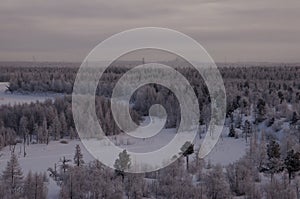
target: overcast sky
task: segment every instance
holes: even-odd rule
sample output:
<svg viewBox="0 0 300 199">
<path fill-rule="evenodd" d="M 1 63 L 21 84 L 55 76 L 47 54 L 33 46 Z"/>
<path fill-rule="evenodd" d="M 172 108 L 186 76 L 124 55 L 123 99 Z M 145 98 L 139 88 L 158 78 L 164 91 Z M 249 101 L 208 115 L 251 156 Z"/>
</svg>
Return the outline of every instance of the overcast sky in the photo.
<svg viewBox="0 0 300 199">
<path fill-rule="evenodd" d="M 113 34 L 132 28 L 148 26 L 166 27 L 180 31 L 190 36 L 203 45 L 215 61 L 219 62 L 228 61 L 258 61 L 281 62 L 300 62 L 300 0 L 290 0 L 207 0 L 188 1 L 178 0 L 148 0 L 118 1 L 108 0 L 104 1 L 86 0 L 1 0 L 0 13 L 0 61 L 32 61 L 34 56 L 37 61 L 76 61 L 81 62 L 88 53 L 100 42 Z"/>
</svg>

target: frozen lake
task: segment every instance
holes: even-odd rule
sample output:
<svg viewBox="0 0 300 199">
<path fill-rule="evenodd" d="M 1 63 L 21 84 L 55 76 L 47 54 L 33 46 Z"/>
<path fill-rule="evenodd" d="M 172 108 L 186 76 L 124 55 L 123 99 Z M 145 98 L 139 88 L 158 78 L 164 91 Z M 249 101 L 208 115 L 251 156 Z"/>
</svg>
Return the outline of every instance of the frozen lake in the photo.
<svg viewBox="0 0 300 199">
<path fill-rule="evenodd" d="M 28 103 L 35 102 L 37 101 L 42 102 L 46 100 L 47 99 L 53 99 L 58 96 L 60 96 L 60 94 L 28 94 L 14 93 L 6 92 L 7 86 L 10 84 L 7 82 L 0 82 L 0 106 L 2 105 L 6 105 L 10 104 L 11 105 Z"/>
</svg>

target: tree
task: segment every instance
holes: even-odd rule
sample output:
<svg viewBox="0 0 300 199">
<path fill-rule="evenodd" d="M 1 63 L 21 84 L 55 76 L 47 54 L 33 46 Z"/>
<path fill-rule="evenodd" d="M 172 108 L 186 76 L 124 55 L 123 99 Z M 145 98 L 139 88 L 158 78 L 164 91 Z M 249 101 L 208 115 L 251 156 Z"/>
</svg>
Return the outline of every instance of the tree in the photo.
<svg viewBox="0 0 300 199">
<path fill-rule="evenodd" d="M 257 107 L 256 105 L 257 111 L 257 119 L 256 117 L 257 122 L 262 122 L 265 118 L 266 110 L 266 106 L 265 108 L 266 104 L 265 101 L 263 99 L 259 99 L 257 103 Z"/>
<path fill-rule="evenodd" d="M 60 193 L 60 199 L 76 199 L 85 198 L 84 196 L 88 194 L 86 190 L 85 191 L 86 186 L 85 185 L 87 180 L 85 178 L 87 177 L 82 167 L 70 167 L 70 168 L 65 175 L 62 182 L 62 185 Z"/>
<path fill-rule="evenodd" d="M 97 159 L 89 164 L 85 165 L 81 167 L 74 166 L 74 167 L 70 166 L 70 167 L 66 172 L 62 179 L 61 184 L 61 188 L 59 198 L 62 199 L 77 199 L 86 198 L 101 199 L 103 198 L 108 199 L 123 198 L 124 196 L 122 183 L 120 178 L 115 178 L 114 173 L 111 169 L 104 167 Z"/>
<path fill-rule="evenodd" d="M 36 173 L 32 174 L 31 170 L 26 177 L 24 181 L 24 185 L 23 190 L 24 194 L 23 194 L 25 198 L 32 199 L 46 199 L 47 197 L 47 188 L 45 185 L 45 181 L 44 176 L 45 175 Z"/>
<path fill-rule="evenodd" d="M 246 143 L 247 141 L 248 136 L 252 133 L 252 130 L 250 122 L 247 120 L 246 120 L 244 124 L 243 135 L 244 133 L 245 137 Z"/>
<path fill-rule="evenodd" d="M 91 193 L 91 198 L 105 198 L 110 199 L 119 198 L 123 198 L 124 194 L 123 191 L 123 187 L 124 183 L 122 183 L 120 178 L 115 178 L 114 173 L 110 168 L 105 167 L 97 160 L 96 160 L 82 168 L 85 168 L 87 175 L 86 180 L 87 178 L 87 185 L 89 193 Z"/>
<path fill-rule="evenodd" d="M 289 184 L 291 181 L 292 175 L 296 172 L 300 170 L 300 153 L 298 152 L 295 153 L 294 150 L 290 150 L 287 154 L 287 157 L 286 157 L 284 162 L 285 166 L 286 170 L 287 169 L 289 177 Z"/>
<path fill-rule="evenodd" d="M 223 173 L 222 168 L 220 165 L 216 165 L 211 171 L 209 171 L 204 180 L 206 185 L 207 190 L 207 194 L 209 198 L 215 199 L 219 199 L 230 198 L 230 191 L 228 183 Z"/>
<path fill-rule="evenodd" d="M 64 112 L 62 112 L 59 116 L 59 118 L 61 126 L 61 130 L 60 137 L 64 137 L 67 131 L 68 127 L 66 122 L 66 118 Z"/>
<path fill-rule="evenodd" d="M 71 161 L 70 159 L 66 159 L 65 156 L 61 159 L 60 160 L 59 162 L 61 163 L 60 167 L 63 171 L 64 175 L 66 171 L 69 167 L 68 162 L 72 162 Z"/>
<path fill-rule="evenodd" d="M 274 158 L 279 159 L 281 155 L 280 150 L 280 146 L 276 141 L 272 140 L 267 146 L 267 154 L 269 159 Z"/>
<path fill-rule="evenodd" d="M 294 124 L 298 121 L 298 117 L 297 112 L 294 111 L 291 119 L 290 124 Z"/>
<path fill-rule="evenodd" d="M 6 169 L 3 171 L 2 178 L 8 192 L 12 197 L 13 198 L 17 198 L 20 196 L 22 188 L 23 182 L 23 174 L 16 155 L 13 153 L 12 152 L 10 160 L 7 163 Z"/>
<path fill-rule="evenodd" d="M 124 151 L 119 154 L 119 158 L 116 159 L 114 166 L 116 170 L 117 174 L 122 176 L 122 181 L 124 181 L 125 171 L 129 169 L 131 165 L 131 162 L 130 155 L 126 153 L 128 152 L 126 150 L 122 150 Z"/>
<path fill-rule="evenodd" d="M 43 142 L 47 144 L 48 146 L 49 140 L 49 133 L 47 125 L 47 121 L 45 117 L 43 119 L 41 130 L 42 138 Z"/>
<path fill-rule="evenodd" d="M 228 136 L 231 137 L 235 137 L 236 135 L 235 129 L 233 125 L 234 124 L 231 124 Z"/>
<path fill-rule="evenodd" d="M 78 167 L 83 165 L 84 164 L 83 155 L 82 155 L 80 146 L 77 144 L 75 149 L 74 162 Z"/>
<path fill-rule="evenodd" d="M 143 196 L 143 191 L 142 187 L 144 183 L 143 184 L 144 180 L 143 175 L 139 174 L 128 174 L 124 184 L 125 193 L 126 193 L 128 199 L 131 198 L 142 198 Z"/>
<path fill-rule="evenodd" d="M 54 140 L 56 140 L 61 137 L 61 131 L 62 127 L 61 129 L 61 124 L 57 115 L 56 115 L 51 126 L 51 128 L 54 138 Z"/>
<path fill-rule="evenodd" d="M 198 194 L 197 195 L 198 188 L 196 188 L 193 184 L 192 180 L 192 176 L 185 172 L 183 165 L 183 162 L 181 158 L 179 158 L 167 167 L 164 168 L 156 172 L 156 178 L 157 180 L 153 182 L 152 188 L 154 193 L 155 193 L 155 198 L 200 198 Z"/>
<path fill-rule="evenodd" d="M 267 173 L 269 173 L 271 176 L 271 181 L 273 180 L 273 176 L 275 173 L 279 173 L 283 171 L 284 167 L 283 163 L 280 158 L 281 155 L 280 150 L 280 146 L 276 141 L 272 140 L 267 146 L 267 154 L 268 158 L 264 164 L 262 164 L 262 166 L 260 169 L 260 171 Z"/>
<path fill-rule="evenodd" d="M 23 137 L 23 144 L 24 152 L 23 150 L 24 154 L 24 158 L 26 156 L 26 152 L 25 147 L 28 134 L 28 127 L 27 129 L 28 121 L 27 119 L 24 115 L 20 120 L 19 128 L 19 132 Z"/>
<path fill-rule="evenodd" d="M 190 155 L 194 153 L 194 146 L 191 142 L 187 141 L 181 148 L 180 151 L 181 149 L 181 154 L 186 157 L 186 168 L 188 171 L 189 165 L 189 155 Z"/>
</svg>

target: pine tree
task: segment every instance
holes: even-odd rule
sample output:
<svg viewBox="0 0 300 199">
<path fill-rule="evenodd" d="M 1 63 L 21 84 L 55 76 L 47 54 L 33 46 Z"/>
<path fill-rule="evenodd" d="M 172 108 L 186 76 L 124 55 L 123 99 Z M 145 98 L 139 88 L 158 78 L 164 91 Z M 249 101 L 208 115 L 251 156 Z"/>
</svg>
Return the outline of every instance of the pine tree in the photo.
<svg viewBox="0 0 300 199">
<path fill-rule="evenodd" d="M 290 150 L 287 155 L 287 157 L 286 157 L 284 162 L 285 166 L 286 170 L 287 169 L 289 177 L 289 184 L 291 181 L 292 175 L 296 172 L 300 170 L 300 153 L 298 152 L 295 153 L 294 150 Z"/>
<path fill-rule="evenodd" d="M 269 173 L 271 176 L 271 181 L 273 180 L 273 176 L 275 173 L 279 173 L 283 171 L 284 167 L 283 163 L 280 158 L 281 155 L 280 150 L 280 146 L 276 141 L 272 140 L 267 146 L 267 154 L 268 158 L 265 163 L 264 163 L 260 169 L 260 171 L 267 173 Z"/>
<path fill-rule="evenodd" d="M 267 146 L 267 154 L 269 159 L 274 158 L 279 159 L 281 154 L 280 153 L 280 146 L 276 141 L 272 140 Z"/>
<path fill-rule="evenodd" d="M 6 169 L 3 171 L 2 178 L 8 192 L 13 198 L 18 198 L 18 196 L 20 196 L 23 183 L 23 174 L 16 155 L 13 153 L 12 152 L 10 160 L 7 163 Z"/>
<path fill-rule="evenodd" d="M 124 181 L 125 171 L 129 169 L 131 164 L 131 162 L 130 155 L 126 153 L 128 152 L 126 150 L 122 150 L 124 151 L 119 154 L 119 157 L 120 158 L 116 159 L 114 166 L 116 170 L 116 172 L 117 174 L 122 176 L 122 181 Z"/>
<path fill-rule="evenodd" d="M 189 165 L 189 155 L 190 155 L 194 153 L 194 146 L 191 142 L 187 141 L 181 148 L 180 151 L 181 149 L 181 154 L 186 157 L 186 168 L 188 171 Z"/>
<path fill-rule="evenodd" d="M 75 149 L 74 162 L 78 167 L 83 165 L 84 164 L 83 155 L 82 155 L 80 146 L 77 144 Z"/>
</svg>

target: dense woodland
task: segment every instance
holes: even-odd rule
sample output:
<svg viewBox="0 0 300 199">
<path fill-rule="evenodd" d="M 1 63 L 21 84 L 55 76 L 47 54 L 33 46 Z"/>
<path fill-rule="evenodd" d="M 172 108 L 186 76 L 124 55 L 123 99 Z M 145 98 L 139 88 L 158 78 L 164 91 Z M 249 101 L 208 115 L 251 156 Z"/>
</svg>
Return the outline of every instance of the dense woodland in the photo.
<svg viewBox="0 0 300 199">
<path fill-rule="evenodd" d="M 245 198 L 288 199 L 300 198 L 300 95 L 300 65 L 262 65 L 257 66 L 238 64 L 220 64 L 219 68 L 225 83 L 227 101 L 226 118 L 225 126 L 230 128 L 228 136 L 232 139 L 243 139 L 245 144 L 249 144 L 246 155 L 241 159 L 225 167 L 214 165 L 196 158 L 191 158 L 188 162 L 188 157 L 195 154 L 191 143 L 183 149 L 182 156 L 173 164 L 159 171 L 141 175 L 124 173 L 125 167 L 130 165 L 131 158 L 123 150 L 115 164 L 115 171 L 105 167 L 98 162 L 83 162 L 79 146 L 75 148 L 74 160 L 63 160 L 57 163 L 57 168 L 49 168 L 48 173 L 61 186 L 60 199 L 73 198 L 172 198 L 223 199 L 241 195 Z M 11 82 L 7 92 L 54 92 L 65 93 L 66 97 L 60 97 L 53 101 L 40 102 L 13 106 L 6 105 L 0 107 L 0 147 L 10 146 L 12 153 L 11 159 L 7 164 L 7 168 L 2 174 L 0 190 L 0 198 L 45 198 L 47 177 L 43 174 L 31 173 L 24 177 L 13 150 L 16 143 L 21 142 L 25 147 L 30 144 L 40 143 L 47 144 L 53 140 L 64 138 L 77 139 L 72 115 L 70 95 L 78 67 L 74 66 L 62 67 L 53 65 L 41 67 L 30 66 L 26 67 L 17 66 L 13 67 L 5 65 L 0 68 L 0 81 L 6 81 Z M 166 128 L 173 128 L 177 126 L 180 119 L 178 115 L 179 109 L 176 97 L 167 89 L 161 86 L 153 85 L 147 85 L 137 91 L 131 99 L 132 105 L 131 115 L 137 123 L 142 121 L 142 117 L 148 115 L 148 108 L 153 104 L 163 104 L 168 112 L 168 117 Z M 138 63 L 119 68 L 117 64 L 108 69 L 99 84 L 96 103 L 98 118 L 107 136 L 122 133 L 114 121 L 110 110 L 109 99 L 112 89 L 122 74 Z M 204 125 L 209 122 L 210 114 L 210 101 L 207 88 L 203 82 L 201 76 L 187 66 L 183 66 L 175 68 L 189 80 L 197 95 L 200 107 L 201 117 L 198 125 Z M 31 191 L 32 185 L 36 183 L 36 189 Z M 284 125 L 289 126 L 283 130 Z M 25 195 L 30 193 L 34 195 Z"/>
</svg>

